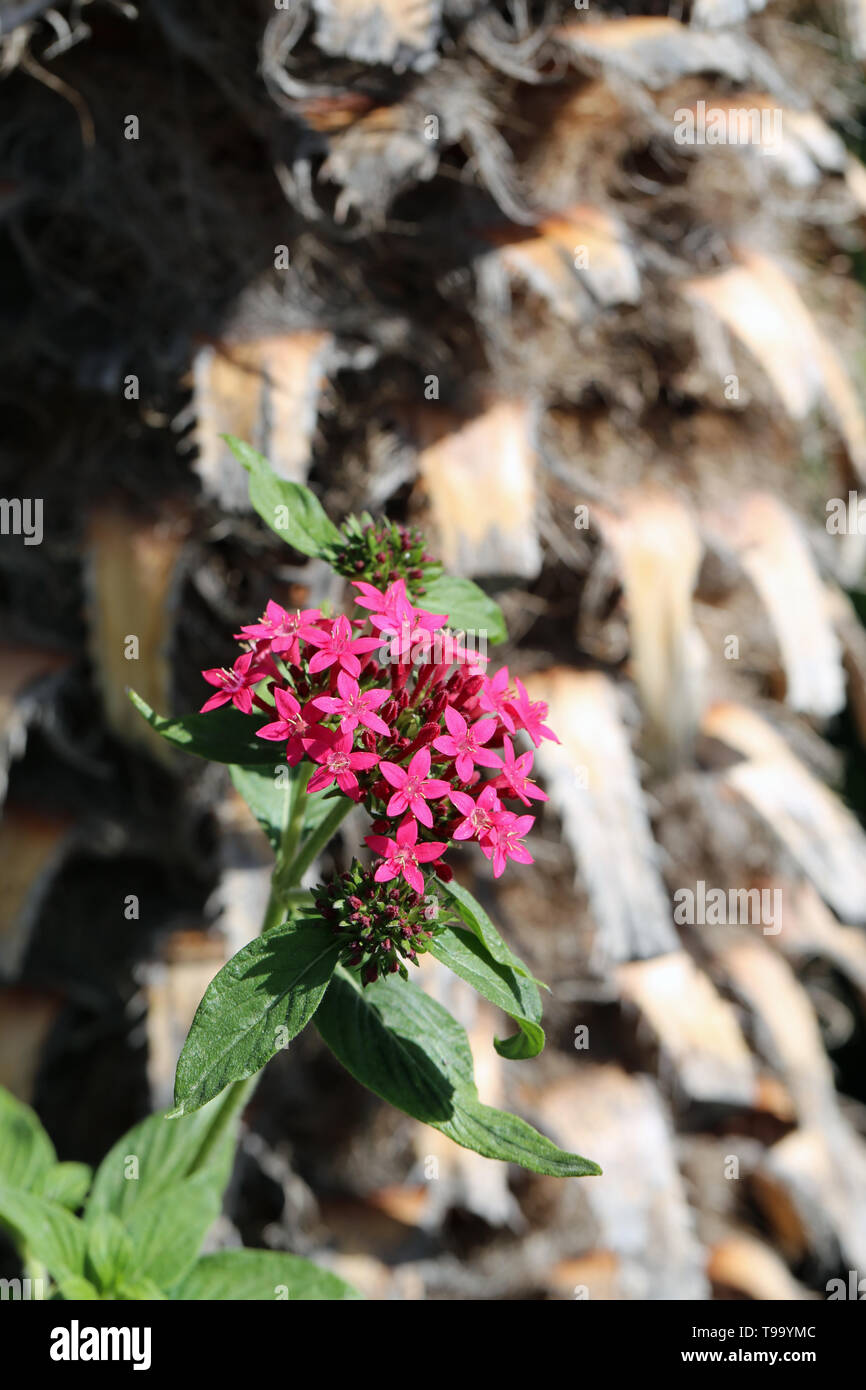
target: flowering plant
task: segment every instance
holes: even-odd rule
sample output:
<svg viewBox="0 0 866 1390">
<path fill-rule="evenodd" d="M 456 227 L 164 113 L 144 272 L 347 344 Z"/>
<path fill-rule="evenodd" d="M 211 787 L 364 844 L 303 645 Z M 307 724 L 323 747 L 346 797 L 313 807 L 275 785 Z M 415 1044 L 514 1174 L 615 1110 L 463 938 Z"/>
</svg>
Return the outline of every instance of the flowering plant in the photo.
<svg viewBox="0 0 866 1390">
<path fill-rule="evenodd" d="M 228 1086 L 244 1083 L 311 1021 L 350 1074 L 380 1096 L 481 1154 L 558 1176 L 597 1174 L 597 1164 L 563 1151 L 521 1119 L 480 1104 L 466 1035 L 450 1014 L 409 980 L 410 968 L 427 951 L 513 1018 L 518 1031 L 494 1045 L 508 1059 L 532 1058 L 544 1047 L 539 987 L 470 893 L 455 881 L 447 853 L 454 844 L 474 842 L 499 878 L 509 861 L 532 863 L 525 839 L 533 825 L 532 804 L 548 799 L 532 779 L 533 748 L 556 735 L 544 723 L 548 709 L 503 668 L 489 675 L 486 645 L 506 635 L 499 608 L 472 582 L 445 577 L 416 532 L 364 516 L 335 528 L 309 490 L 278 478 L 261 454 L 231 437 L 229 443 L 250 474 L 250 498 L 263 519 L 298 551 L 327 560 L 348 581 L 353 601 L 349 614 L 310 608 L 290 612 L 271 600 L 262 616 L 235 634 L 242 651 L 230 665 L 202 672 L 211 692 L 197 715 L 163 719 L 133 694 L 138 709 L 165 738 L 190 752 L 229 764 L 231 777 L 270 837 L 277 858 L 261 937 L 237 953 L 215 977 L 202 1000 L 177 1066 L 175 1117 L 199 1109 Z M 303 887 L 319 854 L 355 807 L 369 817 L 360 857 L 330 883 Z"/>
</svg>

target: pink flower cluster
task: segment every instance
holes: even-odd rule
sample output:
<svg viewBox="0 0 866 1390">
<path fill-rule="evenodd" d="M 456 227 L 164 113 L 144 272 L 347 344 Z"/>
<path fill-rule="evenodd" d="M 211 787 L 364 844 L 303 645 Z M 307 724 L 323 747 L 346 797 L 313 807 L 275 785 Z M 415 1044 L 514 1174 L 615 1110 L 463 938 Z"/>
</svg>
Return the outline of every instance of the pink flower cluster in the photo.
<svg viewBox="0 0 866 1390">
<path fill-rule="evenodd" d="M 230 702 L 245 714 L 267 715 L 258 737 L 285 744 L 285 756 L 292 767 L 306 759 L 316 766 L 307 786 L 311 793 L 332 786 L 369 810 L 375 821 L 366 843 L 379 858 L 374 879 L 384 883 L 401 876 L 418 894 L 425 889 L 421 866 L 429 864 L 446 881 L 452 873 L 443 860 L 450 841 L 476 840 L 498 878 L 510 858 L 526 864 L 533 861 L 523 842 L 535 818 L 507 808 L 509 800 L 525 807 L 548 798 L 531 779 L 533 751 L 516 752 L 512 737 L 524 731 L 536 748 L 544 738 L 559 741 L 545 723 L 547 705 L 530 700 L 522 683 L 503 668 L 490 678 L 482 671 L 483 660 L 464 649 L 448 630 L 446 614 L 433 614 L 411 605 L 403 579 L 383 590 L 358 580 L 356 604 L 368 611 L 366 618 L 327 617 L 317 609 L 290 612 L 270 601 L 260 622 L 243 627 L 236 637 L 246 648 L 231 668 L 206 670 L 202 675 L 217 691 L 202 707 L 205 712 Z"/>
</svg>

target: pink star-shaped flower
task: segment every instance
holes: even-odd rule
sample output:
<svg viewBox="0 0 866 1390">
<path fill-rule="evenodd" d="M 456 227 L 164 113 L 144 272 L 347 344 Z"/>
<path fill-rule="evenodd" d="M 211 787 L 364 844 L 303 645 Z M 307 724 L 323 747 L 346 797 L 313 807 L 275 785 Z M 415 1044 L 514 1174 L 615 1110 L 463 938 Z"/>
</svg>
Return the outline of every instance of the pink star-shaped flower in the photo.
<svg viewBox="0 0 866 1390">
<path fill-rule="evenodd" d="M 507 787 L 511 788 L 511 793 L 527 806 L 531 804 L 531 800 L 549 801 L 548 795 L 527 777 L 532 768 L 534 755 L 530 750 L 515 758 L 514 748 L 510 740 L 506 738 L 503 742 L 504 763 L 500 774 L 495 780 L 496 788 L 503 790 Z"/>
<path fill-rule="evenodd" d="M 304 626 L 299 631 L 299 636 L 318 649 L 310 662 L 309 671 L 313 674 L 328 668 L 336 663 L 351 676 L 357 678 L 362 670 L 358 656 L 381 647 L 381 639 L 373 637 L 354 637 L 350 623 L 345 616 L 340 615 L 327 626 Z"/>
<path fill-rule="evenodd" d="M 445 722 L 449 733 L 434 740 L 433 746 L 448 757 L 454 758 L 457 774 L 461 781 L 468 782 L 473 774 L 474 765 L 499 768 L 501 764 L 497 754 L 483 747 L 496 732 L 496 719 L 480 719 L 470 727 L 459 713 L 449 705 L 444 712 Z"/>
<path fill-rule="evenodd" d="M 309 781 L 307 789 L 310 793 L 316 792 L 336 781 L 341 791 L 353 797 L 359 786 L 355 773 L 356 770 L 366 770 L 378 763 L 378 754 L 352 751 L 352 734 L 335 734 L 327 730 L 320 730 L 314 739 L 308 742 L 307 749 L 309 756 L 321 766 Z"/>
<path fill-rule="evenodd" d="M 480 843 L 482 851 L 488 859 L 492 859 L 494 876 L 497 879 L 504 871 L 509 857 L 520 863 L 533 863 L 533 859 L 526 847 L 521 843 L 521 839 L 532 828 L 535 818 L 529 815 L 517 816 L 508 811 L 502 811 L 493 814 L 493 827 L 486 832 Z"/>
<path fill-rule="evenodd" d="M 308 702 L 303 708 L 292 693 L 278 686 L 273 692 L 279 719 L 257 730 L 257 736 L 270 741 L 287 740 L 286 757 L 291 766 L 298 765 L 305 752 L 304 741 L 322 718 L 322 712 L 315 708 L 315 702 Z"/>
<path fill-rule="evenodd" d="M 265 614 L 258 623 L 241 627 L 241 636 L 257 639 L 269 639 L 271 652 L 284 657 L 289 664 L 298 664 L 300 657 L 299 628 L 310 625 L 323 617 L 319 609 L 288 611 L 272 600 L 267 603 Z"/>
<path fill-rule="evenodd" d="M 559 744 L 560 741 L 553 731 L 543 722 L 548 714 L 548 704 L 543 701 L 531 702 L 521 681 L 515 678 L 518 695 L 509 701 L 511 711 L 519 726 L 527 732 L 536 748 L 545 738 Z"/>
<path fill-rule="evenodd" d="M 399 579 L 383 591 L 364 581 L 352 581 L 361 594 L 354 599 L 357 605 L 371 610 L 371 624 L 379 629 L 386 628 L 398 632 L 404 620 L 414 620 L 418 627 L 434 632 L 447 621 L 447 614 L 432 614 L 422 609 L 414 608 L 409 601 L 404 579 Z"/>
<path fill-rule="evenodd" d="M 218 687 L 218 693 L 210 697 L 201 708 L 201 712 L 208 712 L 230 701 L 243 713 L 248 714 L 252 713 L 252 696 L 251 687 L 265 679 L 269 672 L 258 667 L 253 668 L 254 653 L 248 651 L 237 659 L 232 668 L 212 668 L 202 671 L 203 678 L 213 686 Z"/>
<path fill-rule="evenodd" d="M 374 712 L 390 698 L 390 689 L 377 688 L 362 692 L 356 680 L 341 669 L 337 677 L 337 687 L 339 698 L 332 696 L 317 696 L 312 703 L 320 710 L 327 715 L 340 714 L 340 729 L 345 733 L 351 733 L 359 724 L 387 737 L 391 732 L 389 726 Z"/>
<path fill-rule="evenodd" d="M 507 667 L 503 667 L 490 678 L 485 678 L 479 697 L 479 705 L 482 710 L 498 717 L 508 732 L 513 733 L 515 729 L 514 721 L 508 707 L 508 702 L 514 698 L 509 688 L 509 675 Z"/>
<path fill-rule="evenodd" d="M 501 803 L 496 793 L 493 783 L 488 782 L 475 801 L 468 793 L 455 790 L 449 791 L 449 799 L 465 818 L 453 833 L 453 839 L 464 840 L 474 837 L 480 838 L 494 827 L 493 814 L 501 810 Z"/>
<path fill-rule="evenodd" d="M 449 782 L 438 779 L 428 779 L 431 762 L 430 747 L 424 747 L 415 753 L 406 770 L 393 762 L 383 761 L 380 765 L 380 772 L 395 790 L 388 803 L 386 810 L 388 815 L 401 815 L 409 810 L 424 825 L 429 828 L 434 821 L 426 800 L 436 800 L 449 792 Z"/>
<path fill-rule="evenodd" d="M 424 880 L 418 864 L 431 862 L 439 857 L 448 846 L 442 842 L 427 842 L 417 843 L 418 825 L 414 819 L 409 819 L 398 827 L 395 839 L 378 836 L 368 836 L 365 841 L 375 852 L 383 855 L 383 863 L 375 870 L 374 879 L 379 882 L 388 882 L 402 874 L 406 882 L 418 893 L 424 893 Z"/>
<path fill-rule="evenodd" d="M 404 661 L 411 655 L 413 647 L 420 646 L 423 650 L 428 646 L 435 631 L 442 627 L 447 618 L 446 614 L 433 614 L 413 606 L 409 601 L 404 580 L 400 579 L 383 592 L 362 581 L 353 581 L 362 594 L 355 599 L 358 605 L 372 610 L 370 619 L 371 625 L 379 630 L 383 640 L 390 639 L 391 660 Z"/>
</svg>

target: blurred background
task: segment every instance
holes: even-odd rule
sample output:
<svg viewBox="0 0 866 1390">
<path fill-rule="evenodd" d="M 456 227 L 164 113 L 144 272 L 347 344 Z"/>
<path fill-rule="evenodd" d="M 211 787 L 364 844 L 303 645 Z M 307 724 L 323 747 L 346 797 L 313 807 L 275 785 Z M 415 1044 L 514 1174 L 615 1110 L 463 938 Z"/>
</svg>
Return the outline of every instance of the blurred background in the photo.
<svg viewBox="0 0 866 1390">
<path fill-rule="evenodd" d="M 502 603 L 511 637 L 494 655 L 548 703 L 562 746 L 543 745 L 535 766 L 551 797 L 532 834 L 536 864 L 494 882 L 481 855 L 464 855 L 457 870 L 534 973 L 547 982 L 548 1050 L 533 1063 L 507 1063 L 490 1046 L 501 1021 L 432 962 L 421 978 L 470 1030 L 482 1100 L 516 1109 L 563 1145 L 603 1163 L 604 1178 L 558 1182 L 480 1159 L 378 1102 L 343 1073 L 311 1029 L 268 1066 L 250 1107 L 214 1247 L 245 1244 L 309 1254 L 378 1299 L 814 1299 L 833 1277 L 866 1277 L 866 591 L 864 256 L 865 0 L 701 0 L 622 4 L 524 0 L 144 0 L 0 1 L 0 789 L 0 1083 L 36 1107 L 63 1158 L 96 1162 L 135 1119 L 170 1102 L 175 1060 L 206 982 L 260 927 L 271 859 L 264 837 L 224 774 L 155 742 L 125 699 L 130 684 L 161 712 L 197 710 L 208 692 L 198 673 L 229 658 L 232 634 L 273 599 L 302 607 L 334 593 L 323 567 L 285 549 L 247 507 L 244 478 L 219 437 L 226 430 L 257 445 L 284 476 L 308 483 L 335 519 L 365 508 L 426 527 L 431 550 Z M 320 873 L 344 867 L 353 846 L 338 842 Z"/>
</svg>

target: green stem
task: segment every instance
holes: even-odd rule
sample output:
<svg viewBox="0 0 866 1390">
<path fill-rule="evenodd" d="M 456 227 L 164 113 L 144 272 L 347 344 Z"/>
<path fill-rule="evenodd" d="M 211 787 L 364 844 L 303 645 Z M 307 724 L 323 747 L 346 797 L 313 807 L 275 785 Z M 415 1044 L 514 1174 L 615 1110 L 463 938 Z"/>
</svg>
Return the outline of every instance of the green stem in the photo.
<svg viewBox="0 0 866 1390">
<path fill-rule="evenodd" d="M 270 893 L 261 928 L 261 934 L 264 934 L 272 928 L 282 923 L 286 919 L 289 904 L 285 902 L 283 895 L 277 888 L 274 879 L 272 879 Z"/>
<path fill-rule="evenodd" d="M 25 1251 L 23 1257 L 24 1277 L 31 1279 L 31 1293 L 34 1300 L 45 1300 L 47 1296 L 45 1292 L 49 1284 L 49 1274 L 45 1264 L 31 1256 Z"/>
<path fill-rule="evenodd" d="M 194 1171 L 199 1172 L 204 1168 L 222 1140 L 238 1114 L 242 1112 L 259 1079 L 257 1074 L 249 1078 L 232 1083 L 216 1103 L 222 1106 L 218 1117 L 206 1135 L 195 1159 Z"/>
<path fill-rule="evenodd" d="M 313 769 L 309 764 L 302 764 L 295 787 L 291 815 L 283 835 L 275 874 L 284 888 L 293 887 L 297 882 L 297 878 L 291 875 L 291 867 L 301 836 L 306 808 L 305 803 L 306 791 Z"/>
<path fill-rule="evenodd" d="M 272 876 L 270 894 L 263 921 L 262 934 L 284 921 L 292 904 L 309 899 L 309 894 L 298 889 L 298 884 L 310 865 L 330 840 L 354 803 L 342 797 L 335 801 L 333 809 L 322 823 L 302 842 L 306 787 L 313 768 L 304 768 L 299 779 L 289 822 L 284 832 L 276 866 Z"/>
<path fill-rule="evenodd" d="M 315 859 L 328 843 L 355 803 L 344 796 L 335 802 L 334 808 L 327 817 L 307 838 L 299 848 L 291 864 L 291 886 L 299 883 L 303 875 Z"/>
<path fill-rule="evenodd" d="M 292 888 L 283 891 L 282 897 L 285 902 L 293 906 L 308 904 L 312 901 L 313 895 L 312 890 L 300 888 Z"/>
</svg>

